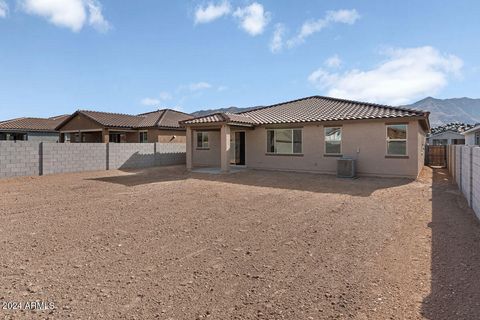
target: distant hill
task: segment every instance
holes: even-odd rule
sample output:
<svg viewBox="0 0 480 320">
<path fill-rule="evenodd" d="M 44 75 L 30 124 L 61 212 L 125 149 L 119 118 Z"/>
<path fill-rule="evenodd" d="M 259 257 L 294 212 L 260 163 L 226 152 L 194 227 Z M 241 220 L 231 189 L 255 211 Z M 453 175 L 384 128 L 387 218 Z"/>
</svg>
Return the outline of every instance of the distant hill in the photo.
<svg viewBox="0 0 480 320">
<path fill-rule="evenodd" d="M 430 120 L 432 127 L 449 124 L 455 122 L 470 124 L 480 123 L 480 99 L 462 98 L 441 99 L 437 99 L 429 97 L 404 107 L 423 110 L 431 112 L 430 116 Z"/>
<path fill-rule="evenodd" d="M 439 99 L 428 97 L 419 101 L 409 105 L 403 106 L 404 107 L 428 111 L 431 112 L 430 118 L 431 126 L 434 127 L 458 122 L 459 123 L 471 124 L 480 123 L 480 99 L 462 98 Z M 205 110 L 203 110 L 192 113 L 195 116 L 202 116 L 218 112 L 222 112 L 235 113 L 250 110 L 256 108 L 242 108 L 231 106 L 233 107 Z"/>
</svg>

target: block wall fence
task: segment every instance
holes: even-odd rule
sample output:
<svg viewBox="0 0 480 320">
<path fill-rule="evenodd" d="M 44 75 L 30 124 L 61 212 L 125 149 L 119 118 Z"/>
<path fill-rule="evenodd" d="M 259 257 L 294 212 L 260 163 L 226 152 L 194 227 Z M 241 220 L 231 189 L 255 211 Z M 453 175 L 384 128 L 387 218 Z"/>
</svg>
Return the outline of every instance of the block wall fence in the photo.
<svg viewBox="0 0 480 320">
<path fill-rule="evenodd" d="M 474 211 L 478 219 L 480 219 L 480 147 L 453 145 L 449 145 L 447 151 L 447 161 L 449 173 L 454 179 L 460 190 L 465 197 L 469 205 Z"/>
<path fill-rule="evenodd" d="M 116 169 L 138 168 L 182 164 L 186 163 L 186 145 L 181 143 L 124 143 L 120 144 L 88 143 L 49 143 L 26 141 L 0 141 L 0 178 L 20 176 L 34 176 L 73 172 L 94 171 Z"/>
</svg>

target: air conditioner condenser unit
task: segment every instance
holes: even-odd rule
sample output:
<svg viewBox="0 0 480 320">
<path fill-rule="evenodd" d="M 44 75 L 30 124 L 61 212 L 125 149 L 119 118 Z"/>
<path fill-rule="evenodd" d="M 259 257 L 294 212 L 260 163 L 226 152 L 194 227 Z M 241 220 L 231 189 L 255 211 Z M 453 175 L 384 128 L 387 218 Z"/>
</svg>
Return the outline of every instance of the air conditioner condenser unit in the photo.
<svg viewBox="0 0 480 320">
<path fill-rule="evenodd" d="M 356 176 L 356 163 L 355 159 L 351 158 L 345 158 L 345 157 L 337 160 L 337 177 L 342 178 L 355 178 Z"/>
</svg>

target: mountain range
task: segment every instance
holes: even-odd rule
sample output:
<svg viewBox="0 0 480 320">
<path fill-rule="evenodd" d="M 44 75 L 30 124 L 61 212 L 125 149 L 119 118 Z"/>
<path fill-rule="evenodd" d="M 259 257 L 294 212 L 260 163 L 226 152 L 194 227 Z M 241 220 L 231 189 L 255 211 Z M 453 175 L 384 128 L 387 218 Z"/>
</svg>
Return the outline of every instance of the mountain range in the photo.
<svg viewBox="0 0 480 320">
<path fill-rule="evenodd" d="M 430 121 L 432 127 L 443 125 L 450 123 L 457 122 L 469 124 L 473 124 L 480 123 L 480 99 L 465 98 L 437 99 L 432 97 L 428 97 L 409 105 L 405 105 L 401 107 L 430 111 Z M 231 106 L 233 107 L 197 111 L 192 114 L 196 116 L 202 116 L 218 112 L 224 112 L 233 113 L 250 110 L 254 108 L 242 108 Z"/>
<path fill-rule="evenodd" d="M 480 123 L 480 99 L 465 98 L 438 99 L 431 97 L 426 98 L 405 107 L 410 108 L 428 111 L 430 112 L 430 120 L 432 127 L 443 125 L 450 123 L 457 122 L 469 124 L 473 124 Z"/>
</svg>

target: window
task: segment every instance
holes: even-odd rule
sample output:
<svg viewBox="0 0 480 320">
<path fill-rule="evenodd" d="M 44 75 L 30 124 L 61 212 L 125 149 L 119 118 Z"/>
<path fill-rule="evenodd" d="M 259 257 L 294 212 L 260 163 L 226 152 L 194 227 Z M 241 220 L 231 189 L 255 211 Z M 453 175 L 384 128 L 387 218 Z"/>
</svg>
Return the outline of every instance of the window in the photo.
<svg viewBox="0 0 480 320">
<path fill-rule="evenodd" d="M 480 145 L 480 132 L 476 132 L 478 133 L 475 133 L 475 145 Z"/>
<path fill-rule="evenodd" d="M 200 149 L 208 149 L 209 147 L 209 137 L 208 132 L 197 132 L 197 148 Z"/>
<path fill-rule="evenodd" d="M 27 141 L 28 139 L 28 137 L 26 133 L 4 133 L 0 134 L 0 140 L 15 141 Z"/>
<path fill-rule="evenodd" d="M 141 131 L 143 132 L 139 132 L 139 142 L 142 143 L 146 143 L 148 142 L 148 138 L 147 131 Z"/>
<path fill-rule="evenodd" d="M 452 142 L 452 144 L 457 145 L 465 145 L 465 139 L 453 139 Z"/>
<path fill-rule="evenodd" d="M 387 155 L 400 156 L 407 156 L 407 124 L 396 124 L 394 125 L 387 125 Z"/>
<path fill-rule="evenodd" d="M 433 145 L 436 146 L 448 145 L 448 139 L 433 139 Z"/>
<path fill-rule="evenodd" d="M 341 154 L 342 127 L 327 127 L 324 129 L 325 133 L 325 153 L 328 154 Z"/>
<path fill-rule="evenodd" d="M 114 143 L 120 143 L 121 141 L 121 137 L 119 133 L 110 133 L 109 136 L 109 142 Z"/>
<path fill-rule="evenodd" d="M 267 130 L 267 153 L 278 154 L 302 154 L 302 129 L 273 129 L 271 130 Z"/>
</svg>

